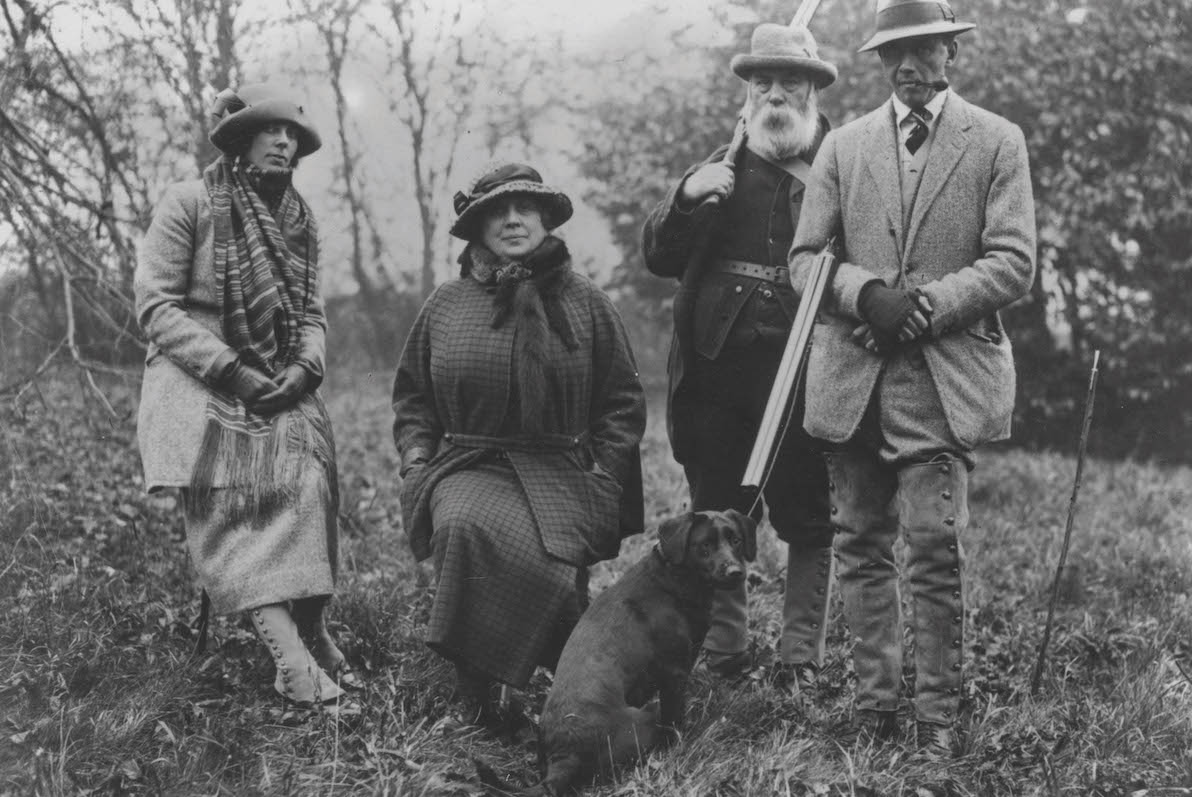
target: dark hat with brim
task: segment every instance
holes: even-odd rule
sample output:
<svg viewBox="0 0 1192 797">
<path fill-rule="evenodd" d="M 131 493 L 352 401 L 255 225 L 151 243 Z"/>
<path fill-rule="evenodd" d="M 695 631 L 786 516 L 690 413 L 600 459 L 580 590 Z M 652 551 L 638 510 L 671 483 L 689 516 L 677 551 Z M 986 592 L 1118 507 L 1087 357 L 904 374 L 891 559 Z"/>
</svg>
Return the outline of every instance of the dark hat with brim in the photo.
<svg viewBox="0 0 1192 797">
<path fill-rule="evenodd" d="M 449 232 L 454 236 L 469 242 L 481 237 L 480 226 L 487 208 L 491 208 L 494 201 L 500 197 L 516 194 L 531 196 L 539 203 L 543 212 L 543 224 L 549 230 L 560 226 L 572 216 L 573 208 L 570 199 L 563 193 L 545 185 L 539 172 L 526 164 L 506 163 L 486 170 L 473 184 L 467 193 L 458 191 L 453 198 L 454 208 L 458 215 Z"/>
<path fill-rule="evenodd" d="M 213 104 L 211 114 L 217 120 L 209 136 L 212 143 L 223 152 L 229 153 L 236 143 L 254 135 L 268 124 L 279 122 L 293 123 L 298 131 L 298 145 L 296 157 L 303 157 L 321 148 L 321 139 L 302 106 L 284 96 L 282 91 L 264 84 L 256 84 L 243 87 L 237 90 L 227 89 L 219 94 Z"/>
<path fill-rule="evenodd" d="M 876 49 L 889 42 L 901 39 L 924 36 L 961 33 L 977 27 L 972 23 L 959 23 L 955 21 L 955 15 L 948 3 L 941 0 L 878 0 L 876 14 L 876 32 L 857 52 L 864 52 Z"/>
<path fill-rule="evenodd" d="M 737 54 L 731 59 L 730 68 L 739 77 L 747 81 L 753 73 L 762 69 L 800 71 L 808 73 L 818 88 L 824 88 L 836 80 L 838 72 L 835 66 L 819 58 L 816 41 L 805 26 L 788 26 L 771 23 L 763 23 L 754 30 L 751 40 L 751 51 L 747 54 Z"/>
</svg>

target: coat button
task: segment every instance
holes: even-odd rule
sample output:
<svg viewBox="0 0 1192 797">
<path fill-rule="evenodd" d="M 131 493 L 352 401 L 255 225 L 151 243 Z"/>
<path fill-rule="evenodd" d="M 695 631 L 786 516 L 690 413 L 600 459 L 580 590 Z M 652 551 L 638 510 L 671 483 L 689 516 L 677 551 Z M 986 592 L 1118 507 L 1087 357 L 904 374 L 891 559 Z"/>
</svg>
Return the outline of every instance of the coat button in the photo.
<svg viewBox="0 0 1192 797">
<path fill-rule="evenodd" d="M 772 290 L 766 289 L 764 290 L 763 291 L 763 296 L 767 299 L 772 298 L 773 294 Z"/>
<path fill-rule="evenodd" d="M 736 293 L 741 293 L 743 289 L 741 285 L 736 285 L 734 289 Z"/>
</svg>

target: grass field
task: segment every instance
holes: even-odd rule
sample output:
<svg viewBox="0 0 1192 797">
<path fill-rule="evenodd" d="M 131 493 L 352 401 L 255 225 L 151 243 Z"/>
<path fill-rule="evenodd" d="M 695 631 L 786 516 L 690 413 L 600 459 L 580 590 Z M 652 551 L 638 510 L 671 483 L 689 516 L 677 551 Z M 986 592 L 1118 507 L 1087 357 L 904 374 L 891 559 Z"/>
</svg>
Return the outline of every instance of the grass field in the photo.
<svg viewBox="0 0 1192 797">
<path fill-rule="evenodd" d="M 420 642 L 432 572 L 413 562 L 401 531 L 387 397 L 390 373 L 333 374 L 325 390 L 336 426 L 343 495 L 341 587 L 332 609 L 332 629 L 367 682 L 359 713 L 339 717 L 286 710 L 271 693 L 272 667 L 250 630 L 234 618 L 217 620 L 207 651 L 195 653 L 192 625 L 198 607 L 174 497 L 143 494 L 134 433 L 135 382 L 105 385 L 122 420 L 106 416 L 73 373 L 64 371 L 0 405 L 0 794 L 307 794 L 480 795 L 473 758 L 484 760 L 513 785 L 536 782 L 534 740 L 528 731 L 501 738 L 459 723 L 452 714 L 450 672 Z M 972 526 L 965 539 L 971 600 L 968 618 L 964 756 L 950 763 L 931 762 L 898 745 L 875 751 L 842 746 L 835 740 L 851 719 L 852 673 L 838 600 L 823 687 L 816 695 L 790 701 L 759 679 L 729 687 L 697 669 L 682 741 L 616 780 L 590 788 L 591 795 L 1071 795 L 1174 794 L 1192 778 L 1192 471 L 1089 459 L 1072 548 L 1043 688 L 1032 698 L 1028 687 L 1075 469 L 1071 457 L 1000 451 L 987 453 L 972 482 Z M 686 494 L 655 414 L 644 450 L 648 524 L 680 508 Z M 764 531 L 754 572 L 751 625 L 760 645 L 773 645 L 779 618 L 782 546 Z M 652 531 L 625 544 L 622 556 L 593 572 L 593 590 L 600 590 L 652 545 Z M 532 715 L 541 707 L 548 681 L 541 675 L 523 696 Z"/>
</svg>

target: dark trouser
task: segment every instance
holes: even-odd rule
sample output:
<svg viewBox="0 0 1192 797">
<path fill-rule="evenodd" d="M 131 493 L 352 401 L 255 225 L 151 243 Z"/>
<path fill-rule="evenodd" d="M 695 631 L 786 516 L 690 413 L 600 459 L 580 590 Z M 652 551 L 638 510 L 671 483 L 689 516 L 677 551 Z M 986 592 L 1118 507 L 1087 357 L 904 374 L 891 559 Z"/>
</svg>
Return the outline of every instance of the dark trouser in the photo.
<svg viewBox="0 0 1192 797">
<path fill-rule="evenodd" d="M 962 678 L 964 610 L 960 537 L 968 522 L 967 491 L 970 454 L 952 436 L 921 353 L 914 349 L 891 358 L 881 376 L 870 406 L 854 439 L 827 454 L 840 583 L 849 630 L 855 642 L 853 654 L 858 681 L 857 708 L 873 710 L 896 710 L 899 701 L 903 639 L 894 544 L 900 527 L 906 544 L 907 579 L 911 593 L 915 670 L 914 698 L 916 719 L 948 725 L 955 721 L 959 706 Z M 897 524 L 892 523 L 891 510 L 896 508 Z"/>
<path fill-rule="evenodd" d="M 789 546 L 781 650 L 783 662 L 822 664 L 827 613 L 830 601 L 832 526 L 829 514 L 826 472 L 819 443 L 801 429 L 802 397 L 787 431 L 763 494 L 771 525 Z M 769 346 L 726 351 L 714 362 L 697 359 L 693 376 L 694 400 L 684 408 L 695 454 L 684 464 L 694 510 L 750 509 L 753 497 L 741 490 L 740 482 L 755 439 L 781 352 Z M 747 649 L 747 592 L 744 584 L 737 589 L 717 591 L 710 628 L 703 645 L 712 654 L 736 654 Z M 760 502 L 753 514 L 758 520 L 762 515 Z"/>
</svg>

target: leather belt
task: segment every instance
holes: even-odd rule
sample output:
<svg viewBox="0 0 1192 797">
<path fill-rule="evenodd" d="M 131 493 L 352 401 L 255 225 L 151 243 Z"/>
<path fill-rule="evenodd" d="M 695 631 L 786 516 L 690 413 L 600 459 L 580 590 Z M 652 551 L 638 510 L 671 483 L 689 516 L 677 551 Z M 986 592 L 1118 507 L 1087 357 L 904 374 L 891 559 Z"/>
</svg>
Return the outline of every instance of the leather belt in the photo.
<svg viewBox="0 0 1192 797">
<path fill-rule="evenodd" d="M 563 451 L 576 448 L 587 443 L 591 435 L 586 431 L 576 435 L 552 434 L 544 434 L 532 436 L 504 437 L 464 434 L 449 432 L 443 435 L 443 441 L 449 445 L 466 448 L 493 449 L 503 451 L 539 452 L 544 451 Z"/>
<path fill-rule="evenodd" d="M 724 272 L 780 284 L 791 285 L 789 269 L 784 266 L 767 266 L 751 262 L 726 259 L 712 261 L 711 266 L 714 271 Z"/>
</svg>

